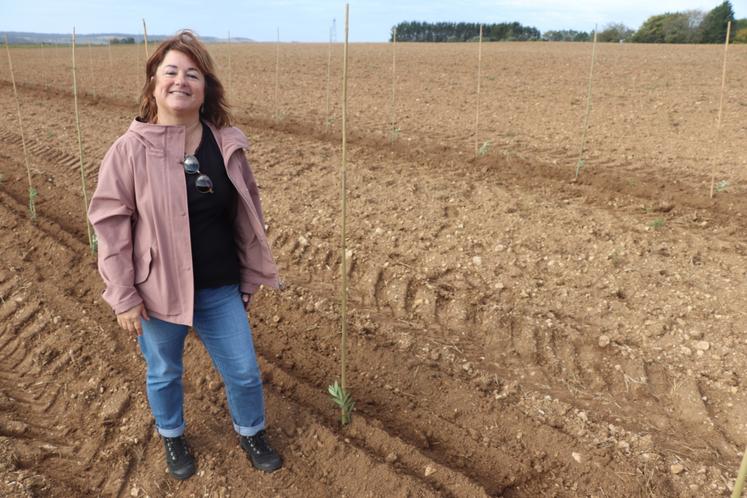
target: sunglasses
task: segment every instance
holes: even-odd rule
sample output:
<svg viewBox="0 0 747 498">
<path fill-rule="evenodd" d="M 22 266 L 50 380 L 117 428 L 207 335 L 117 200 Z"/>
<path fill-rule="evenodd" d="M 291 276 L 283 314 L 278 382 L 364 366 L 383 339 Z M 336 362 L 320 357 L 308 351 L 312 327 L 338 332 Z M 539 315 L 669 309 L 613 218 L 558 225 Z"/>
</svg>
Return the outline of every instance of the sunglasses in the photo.
<svg viewBox="0 0 747 498">
<path fill-rule="evenodd" d="M 195 174 L 199 175 L 195 181 L 195 186 L 198 192 L 203 193 L 213 193 L 213 183 L 209 176 L 201 173 L 199 169 L 199 160 L 193 155 L 186 155 L 182 162 L 185 172 L 190 175 Z"/>
</svg>

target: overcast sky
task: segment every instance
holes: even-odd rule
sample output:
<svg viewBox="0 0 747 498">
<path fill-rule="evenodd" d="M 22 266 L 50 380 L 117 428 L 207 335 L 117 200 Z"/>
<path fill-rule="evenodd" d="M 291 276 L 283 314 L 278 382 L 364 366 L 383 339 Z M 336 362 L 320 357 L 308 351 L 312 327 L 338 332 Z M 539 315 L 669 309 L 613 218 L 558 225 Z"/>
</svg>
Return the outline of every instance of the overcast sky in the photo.
<svg viewBox="0 0 747 498">
<path fill-rule="evenodd" d="M 227 33 L 260 41 L 275 41 L 277 27 L 282 41 L 326 42 L 333 18 L 337 21 L 337 40 L 343 39 L 344 1 L 316 0 L 238 1 L 234 0 L 164 0 L 83 0 L 73 1 L 51 0 L 0 0 L 0 31 L 25 31 L 55 33 L 69 33 L 74 25 L 78 34 L 112 32 L 133 33 L 142 32 L 142 18 L 146 19 L 149 34 L 172 34 L 180 28 L 192 28 L 201 35 L 225 37 Z M 597 23 L 600 29 L 610 22 L 621 22 L 636 30 L 650 15 L 693 9 L 710 10 L 722 2 L 714 0 L 484 0 L 463 1 L 408 0 L 392 1 L 350 0 L 350 41 L 386 41 L 392 26 L 401 21 L 460 21 L 490 23 L 517 21 L 544 31 L 558 29 L 592 30 Z M 737 18 L 747 17 L 747 0 L 731 0 Z"/>
</svg>

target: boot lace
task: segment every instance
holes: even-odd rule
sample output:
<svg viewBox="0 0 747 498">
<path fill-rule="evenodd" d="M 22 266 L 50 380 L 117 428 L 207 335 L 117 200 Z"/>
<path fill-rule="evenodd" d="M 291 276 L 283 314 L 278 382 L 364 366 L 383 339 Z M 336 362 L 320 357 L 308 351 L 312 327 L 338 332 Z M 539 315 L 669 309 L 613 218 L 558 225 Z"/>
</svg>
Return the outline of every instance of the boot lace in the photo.
<svg viewBox="0 0 747 498">
<path fill-rule="evenodd" d="M 269 453 L 273 451 L 265 439 L 265 434 L 263 430 L 252 436 L 245 436 L 245 439 L 249 446 L 252 452 L 258 455 Z"/>
<path fill-rule="evenodd" d="M 165 438 L 166 447 L 172 460 L 176 461 L 182 458 L 188 454 L 188 448 L 185 439 L 182 437 L 176 437 L 172 438 Z"/>
</svg>

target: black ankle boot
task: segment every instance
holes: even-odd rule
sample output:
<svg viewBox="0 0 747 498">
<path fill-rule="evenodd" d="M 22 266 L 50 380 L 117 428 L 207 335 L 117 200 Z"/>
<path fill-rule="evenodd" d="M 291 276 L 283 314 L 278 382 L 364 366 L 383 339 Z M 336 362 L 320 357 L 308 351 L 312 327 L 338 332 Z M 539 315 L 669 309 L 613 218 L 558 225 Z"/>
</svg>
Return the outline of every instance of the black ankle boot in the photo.
<svg viewBox="0 0 747 498">
<path fill-rule="evenodd" d="M 169 472 L 173 477 L 179 480 L 185 480 L 192 476 L 196 470 L 195 461 L 189 450 L 186 439 L 182 436 L 171 438 L 163 437 L 166 460 Z"/>
<path fill-rule="evenodd" d="M 253 466 L 257 469 L 266 472 L 272 472 L 282 467 L 283 462 L 280 456 L 269 444 L 266 439 L 266 435 L 264 429 L 252 436 L 240 436 L 240 445 L 249 458 Z"/>
</svg>

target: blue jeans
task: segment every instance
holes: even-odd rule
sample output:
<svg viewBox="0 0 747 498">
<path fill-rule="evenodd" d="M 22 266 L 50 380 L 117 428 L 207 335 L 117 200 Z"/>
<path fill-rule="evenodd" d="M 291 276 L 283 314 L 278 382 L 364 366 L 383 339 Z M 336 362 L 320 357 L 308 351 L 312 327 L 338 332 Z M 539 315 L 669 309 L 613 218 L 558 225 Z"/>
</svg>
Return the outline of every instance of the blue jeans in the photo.
<svg viewBox="0 0 747 498">
<path fill-rule="evenodd" d="M 265 424 L 263 390 L 250 327 L 237 284 L 216 288 L 197 290 L 195 294 L 194 328 L 210 355 L 215 367 L 223 378 L 230 412 L 236 432 L 244 436 L 251 436 L 263 429 Z M 147 395 L 158 431 L 163 437 L 177 437 L 183 434 L 185 427 L 183 412 L 183 347 L 188 330 L 187 326 L 170 323 L 152 317 L 142 321 L 143 334 L 138 339 L 143 354 L 147 363 Z"/>
</svg>

